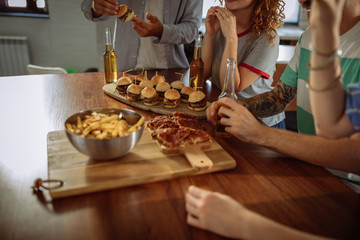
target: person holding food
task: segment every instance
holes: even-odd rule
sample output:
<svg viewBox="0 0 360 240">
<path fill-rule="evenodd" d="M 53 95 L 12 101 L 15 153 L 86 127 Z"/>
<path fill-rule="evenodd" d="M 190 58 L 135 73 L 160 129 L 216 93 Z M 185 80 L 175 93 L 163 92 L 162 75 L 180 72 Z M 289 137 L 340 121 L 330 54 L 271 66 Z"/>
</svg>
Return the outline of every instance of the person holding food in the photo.
<svg viewBox="0 0 360 240">
<path fill-rule="evenodd" d="M 273 74 L 276 68 L 276 63 L 279 51 L 279 38 L 277 35 L 277 29 L 281 24 L 284 17 L 283 11 L 285 4 L 283 0 L 274 0 L 270 1 L 260 0 L 236 1 L 225 0 L 225 7 L 212 7 L 208 10 L 207 15 L 205 20 L 206 32 L 203 43 L 202 52 L 202 58 L 204 62 L 204 75 L 205 79 L 211 78 L 212 83 L 221 89 L 224 83 L 227 60 L 229 58 L 233 58 L 237 59 L 238 72 L 236 70 L 236 91 L 239 99 L 251 97 L 272 90 Z M 260 118 L 266 125 L 281 128 L 285 128 L 285 114 L 282 112 L 272 116 L 264 118 Z"/>
<path fill-rule="evenodd" d="M 191 0 L 158 0 L 154 1 L 132 0 L 82 0 L 81 9 L 87 19 L 94 21 L 103 21 L 114 15 L 115 25 L 115 50 L 117 57 L 118 71 L 125 71 L 131 69 L 157 69 L 188 68 L 189 64 L 184 49 L 184 45 L 193 41 L 201 22 L 202 10 L 202 0 L 193 1 Z M 119 4 L 124 4 L 133 11 L 135 15 L 130 22 L 125 22 L 126 20 L 116 17 L 120 11 Z"/>
</svg>

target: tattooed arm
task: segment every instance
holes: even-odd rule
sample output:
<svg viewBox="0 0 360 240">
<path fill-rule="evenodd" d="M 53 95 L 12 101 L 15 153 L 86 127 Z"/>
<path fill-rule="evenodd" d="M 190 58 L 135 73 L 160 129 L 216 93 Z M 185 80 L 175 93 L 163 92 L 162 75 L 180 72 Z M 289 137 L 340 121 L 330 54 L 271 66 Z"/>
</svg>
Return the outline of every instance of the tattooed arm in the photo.
<svg viewBox="0 0 360 240">
<path fill-rule="evenodd" d="M 247 108 L 254 116 L 263 118 L 272 116 L 277 114 L 283 112 L 288 104 L 292 102 L 296 95 L 297 88 L 288 86 L 283 83 L 280 80 L 272 91 L 261 94 L 255 96 L 250 98 L 242 99 L 238 100 L 238 102 Z"/>
</svg>

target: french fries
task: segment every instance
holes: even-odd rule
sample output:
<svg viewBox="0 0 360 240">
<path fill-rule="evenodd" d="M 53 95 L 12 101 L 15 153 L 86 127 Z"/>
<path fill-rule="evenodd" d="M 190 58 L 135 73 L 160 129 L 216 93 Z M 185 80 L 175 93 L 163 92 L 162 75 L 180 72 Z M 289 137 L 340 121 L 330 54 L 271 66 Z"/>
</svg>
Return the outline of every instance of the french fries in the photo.
<svg viewBox="0 0 360 240">
<path fill-rule="evenodd" d="M 144 118 L 140 118 L 137 123 L 133 125 L 129 125 L 126 120 L 119 119 L 119 115 L 115 114 L 110 115 L 106 114 L 93 112 L 91 115 L 85 115 L 83 119 L 77 116 L 76 124 L 67 123 L 66 128 L 71 132 L 75 134 L 90 138 L 104 139 L 109 138 L 126 136 L 137 130 L 142 126 L 144 122 Z"/>
</svg>

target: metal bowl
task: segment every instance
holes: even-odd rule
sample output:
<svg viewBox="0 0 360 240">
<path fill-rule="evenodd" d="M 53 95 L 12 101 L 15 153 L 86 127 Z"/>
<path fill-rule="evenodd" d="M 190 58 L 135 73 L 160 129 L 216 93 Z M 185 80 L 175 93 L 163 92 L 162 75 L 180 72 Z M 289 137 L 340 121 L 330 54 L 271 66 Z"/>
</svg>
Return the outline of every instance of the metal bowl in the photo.
<svg viewBox="0 0 360 240">
<path fill-rule="evenodd" d="M 67 129 L 66 126 L 67 123 L 76 124 L 78 115 L 82 120 L 84 117 L 84 115 L 89 115 L 93 112 L 109 114 L 116 114 L 121 115 L 121 118 L 125 120 L 132 125 L 138 122 L 139 119 L 144 117 L 142 115 L 134 111 L 125 109 L 113 108 L 95 108 L 81 111 L 70 116 L 65 122 L 66 134 L 69 140 L 76 149 L 82 153 L 86 155 L 92 159 L 103 160 L 108 160 L 118 158 L 126 154 L 132 150 L 137 143 L 141 137 L 144 129 L 144 124 L 136 131 L 126 136 L 103 139 L 89 138 L 74 134 Z"/>
</svg>

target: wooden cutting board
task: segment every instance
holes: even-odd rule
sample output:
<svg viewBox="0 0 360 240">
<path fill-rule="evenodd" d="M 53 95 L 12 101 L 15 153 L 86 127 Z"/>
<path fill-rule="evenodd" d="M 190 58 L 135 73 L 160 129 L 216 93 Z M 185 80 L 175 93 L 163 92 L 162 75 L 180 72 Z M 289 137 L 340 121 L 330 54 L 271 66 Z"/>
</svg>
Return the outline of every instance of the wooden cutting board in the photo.
<svg viewBox="0 0 360 240">
<path fill-rule="evenodd" d="M 188 104 L 186 103 L 181 102 L 179 106 L 175 108 L 165 108 L 161 102 L 159 104 L 152 106 L 148 106 L 143 104 L 142 101 L 131 101 L 127 100 L 124 96 L 119 94 L 116 90 L 116 84 L 114 83 L 110 83 L 112 84 L 108 84 L 104 85 L 103 90 L 106 94 L 126 104 L 145 110 L 150 111 L 161 114 L 172 115 L 175 111 L 188 113 L 195 116 L 199 119 L 206 119 L 206 112 L 205 110 L 197 112 L 198 111 L 193 111 L 188 108 Z M 208 101 L 207 105 L 208 107 L 211 105 Z"/>
<path fill-rule="evenodd" d="M 144 130 L 143 134 L 139 142 L 131 152 L 121 158 L 109 161 L 98 161 L 90 159 L 76 150 L 67 139 L 64 131 L 59 131 L 49 132 L 47 137 L 48 151 L 48 179 L 58 179 L 64 181 L 64 185 L 56 189 L 50 190 L 50 194 L 53 199 L 61 198 L 129 186 L 148 183 L 185 176 L 202 174 L 235 168 L 237 162 L 216 142 L 212 139 L 213 143 L 210 148 L 204 150 L 205 153 L 213 163 L 211 169 L 194 169 L 184 155 L 177 153 L 163 153 L 151 136 L 149 131 Z"/>
</svg>

